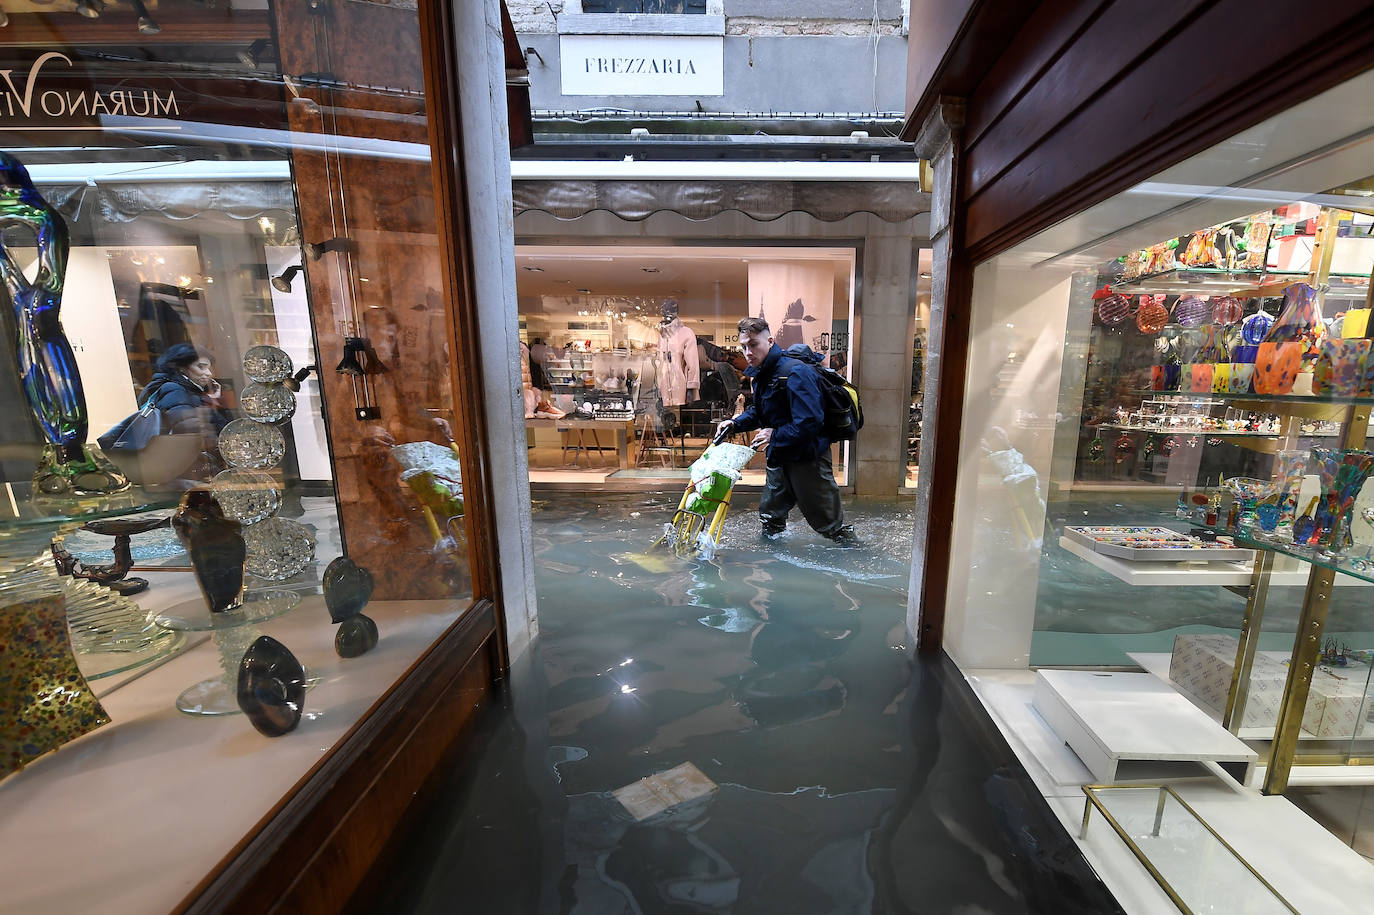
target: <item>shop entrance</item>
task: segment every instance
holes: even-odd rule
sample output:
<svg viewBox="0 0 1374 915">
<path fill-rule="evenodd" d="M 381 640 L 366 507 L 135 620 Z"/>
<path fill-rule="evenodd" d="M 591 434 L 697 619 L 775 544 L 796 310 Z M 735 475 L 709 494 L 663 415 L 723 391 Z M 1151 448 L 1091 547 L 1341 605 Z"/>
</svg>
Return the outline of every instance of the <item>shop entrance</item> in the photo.
<svg viewBox="0 0 1374 915">
<path fill-rule="evenodd" d="M 680 485 L 688 476 L 688 468 L 709 443 L 719 422 L 736 414 L 750 395 L 736 329 L 740 318 L 765 316 L 779 345 L 805 344 L 848 378 L 856 376 L 849 330 L 854 312 L 858 251 L 853 247 L 549 245 L 516 245 L 523 388 L 531 483 L 574 488 L 657 488 Z M 838 484 L 850 487 L 850 443 L 838 443 L 831 454 Z M 748 466 L 739 485 L 749 488 L 763 485 L 762 458 Z"/>
</svg>

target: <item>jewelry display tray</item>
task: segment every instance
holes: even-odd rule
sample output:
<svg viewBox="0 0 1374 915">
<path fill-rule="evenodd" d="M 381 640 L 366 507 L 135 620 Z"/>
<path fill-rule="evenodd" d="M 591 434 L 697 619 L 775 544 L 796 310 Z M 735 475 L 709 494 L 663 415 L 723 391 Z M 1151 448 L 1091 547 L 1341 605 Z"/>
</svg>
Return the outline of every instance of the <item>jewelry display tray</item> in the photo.
<svg viewBox="0 0 1374 915">
<path fill-rule="evenodd" d="M 1204 542 L 1167 528 L 1143 526 L 1079 526 L 1064 528 L 1064 535 L 1100 553 L 1117 558 L 1134 561 L 1247 561 L 1253 557 L 1253 550 L 1237 548 L 1229 544 Z"/>
</svg>

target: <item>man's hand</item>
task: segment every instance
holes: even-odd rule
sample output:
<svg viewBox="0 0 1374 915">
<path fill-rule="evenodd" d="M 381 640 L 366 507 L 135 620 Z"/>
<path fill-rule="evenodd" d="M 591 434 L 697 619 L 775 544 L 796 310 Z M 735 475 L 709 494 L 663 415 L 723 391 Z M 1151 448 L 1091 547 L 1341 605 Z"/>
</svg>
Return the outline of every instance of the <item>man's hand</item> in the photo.
<svg viewBox="0 0 1374 915">
<path fill-rule="evenodd" d="M 758 449 L 767 446 L 771 440 L 771 436 L 774 430 L 771 428 L 763 428 L 757 431 L 751 442 L 751 447 Z"/>
<path fill-rule="evenodd" d="M 732 432 L 734 425 L 733 421 L 727 419 L 718 423 L 715 436 L 713 441 L 721 441 Z"/>
</svg>

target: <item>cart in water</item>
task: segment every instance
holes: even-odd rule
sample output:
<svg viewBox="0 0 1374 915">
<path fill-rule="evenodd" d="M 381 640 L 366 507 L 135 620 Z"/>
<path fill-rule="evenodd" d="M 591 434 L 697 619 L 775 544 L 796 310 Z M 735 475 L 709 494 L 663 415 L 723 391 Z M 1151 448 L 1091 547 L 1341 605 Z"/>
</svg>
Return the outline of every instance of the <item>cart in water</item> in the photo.
<svg viewBox="0 0 1374 915">
<path fill-rule="evenodd" d="M 670 522 L 664 523 L 664 533 L 652 546 L 667 545 L 679 556 L 693 556 L 708 560 L 713 559 L 719 543 L 734 486 L 742 476 L 742 471 L 757 452 L 751 447 L 723 442 L 724 435 L 719 435 L 689 469 L 689 484 Z"/>
</svg>

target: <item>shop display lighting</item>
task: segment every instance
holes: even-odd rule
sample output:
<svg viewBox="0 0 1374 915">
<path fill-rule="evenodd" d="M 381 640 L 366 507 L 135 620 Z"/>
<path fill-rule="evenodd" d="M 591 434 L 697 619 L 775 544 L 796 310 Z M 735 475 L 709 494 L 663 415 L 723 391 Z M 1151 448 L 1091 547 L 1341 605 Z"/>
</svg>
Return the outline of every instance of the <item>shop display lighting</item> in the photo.
<svg viewBox="0 0 1374 915">
<path fill-rule="evenodd" d="M 248 47 L 237 52 L 236 58 L 247 67 L 255 70 L 260 67 L 271 45 L 271 40 L 264 38 L 253 40 Z"/>
<path fill-rule="evenodd" d="M 86 18 L 91 19 L 99 18 L 104 9 L 102 0 L 77 0 L 76 5 L 76 12 Z"/>
<path fill-rule="evenodd" d="M 290 293 L 292 290 L 292 283 L 296 275 L 303 269 L 301 264 L 293 264 L 285 269 L 280 275 L 271 278 L 270 282 L 273 288 L 284 293 Z"/>
</svg>

